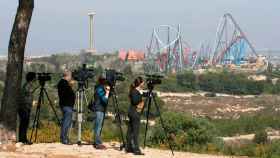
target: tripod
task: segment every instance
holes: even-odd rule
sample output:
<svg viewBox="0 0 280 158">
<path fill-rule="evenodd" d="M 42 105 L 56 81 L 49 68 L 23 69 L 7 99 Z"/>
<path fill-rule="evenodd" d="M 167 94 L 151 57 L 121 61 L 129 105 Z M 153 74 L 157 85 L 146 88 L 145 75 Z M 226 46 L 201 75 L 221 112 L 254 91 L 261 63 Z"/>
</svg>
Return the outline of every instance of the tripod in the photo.
<svg viewBox="0 0 280 158">
<path fill-rule="evenodd" d="M 148 105 L 146 120 L 145 136 L 144 141 L 144 149 L 146 145 L 146 139 L 148 128 L 149 119 L 150 113 L 150 109 L 152 104 L 152 100 L 153 101 L 160 118 L 160 122 L 163 129 L 168 142 L 168 144 L 173 156 L 174 156 L 174 154 L 173 149 L 171 144 L 170 139 L 167 134 L 166 128 L 164 124 L 163 120 L 161 116 L 160 110 L 155 98 L 155 94 L 153 93 L 154 85 L 148 85 L 148 90 L 147 97 L 145 101 L 145 106 Z"/>
<path fill-rule="evenodd" d="M 59 126 L 61 125 L 60 121 L 53 105 L 45 88 L 45 81 L 43 80 L 39 80 L 40 86 L 40 91 L 38 100 L 36 109 L 35 116 L 32 127 L 32 130 L 30 138 L 30 142 L 31 142 L 34 135 L 35 139 L 35 143 L 37 141 L 37 137 L 38 129 L 40 121 L 40 117 L 41 105 L 44 105 L 44 95 L 46 96 L 50 106 L 55 115 L 56 118 Z"/>
<path fill-rule="evenodd" d="M 85 91 L 85 86 L 86 85 L 78 83 L 80 84 L 78 84 L 78 89 L 76 93 L 76 99 L 77 97 L 76 105 L 76 109 L 75 109 L 77 113 L 78 130 L 77 144 L 80 145 L 82 145 L 81 137 L 82 131 L 83 114 L 84 112 L 84 101 L 85 101 L 87 105 L 88 103 Z"/>
<path fill-rule="evenodd" d="M 120 114 L 119 106 L 117 98 L 117 94 L 115 90 L 115 86 L 112 86 L 111 89 L 109 97 L 109 99 L 112 98 L 114 111 L 115 111 L 117 121 L 120 132 L 120 136 L 122 143 L 120 146 L 120 150 L 121 150 L 125 147 L 125 143 L 124 136 L 122 128 L 122 123 L 121 119 Z M 104 114 L 104 118 L 102 122 L 102 123 L 101 134 L 102 132 L 102 131 L 104 123 L 106 110 L 105 110 Z"/>
</svg>

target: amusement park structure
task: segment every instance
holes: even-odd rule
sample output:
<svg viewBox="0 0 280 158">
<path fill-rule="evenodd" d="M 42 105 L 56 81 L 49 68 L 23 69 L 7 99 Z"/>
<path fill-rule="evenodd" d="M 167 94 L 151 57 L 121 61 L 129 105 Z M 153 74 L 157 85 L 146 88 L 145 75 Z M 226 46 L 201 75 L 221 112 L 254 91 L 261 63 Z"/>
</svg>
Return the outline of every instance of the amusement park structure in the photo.
<svg viewBox="0 0 280 158">
<path fill-rule="evenodd" d="M 156 72 L 162 72 L 166 73 L 171 72 L 179 72 L 183 70 L 186 66 L 188 62 L 186 58 L 188 53 L 190 52 L 190 48 L 188 44 L 182 40 L 180 25 L 176 28 L 169 25 L 162 25 L 158 27 L 153 29 L 153 31 L 151 39 L 147 49 L 145 67 L 145 71 Z"/>
<path fill-rule="evenodd" d="M 192 63 L 191 68 L 194 69 L 204 68 L 208 66 L 209 65 L 209 61 L 211 54 L 211 48 L 209 44 L 201 43 L 200 46 L 199 50 L 196 53 L 196 51 L 192 53 L 192 61 L 191 59 Z"/>
<path fill-rule="evenodd" d="M 232 64 L 239 65 L 247 61 L 249 56 L 257 58 L 256 57 L 258 56 L 255 50 L 255 49 L 249 40 L 236 21 L 231 14 L 227 13 L 222 18 L 218 26 L 217 30 L 215 43 L 213 49 L 213 55 L 211 60 L 211 64 L 214 65 L 218 65 Z"/>
<path fill-rule="evenodd" d="M 197 51 L 193 51 L 188 43 L 183 40 L 180 25 L 176 28 L 169 25 L 162 25 L 153 29 L 152 37 L 146 51 L 144 66 L 145 72 L 150 72 L 173 73 L 180 72 L 185 69 L 203 69 L 209 67 L 218 67 L 222 66 L 240 68 L 265 70 L 268 63 L 265 57 L 257 54 L 254 47 L 231 14 L 227 13 L 222 18 L 218 26 L 215 39 L 215 43 L 213 47 L 205 43 L 201 44 L 199 49 Z"/>
</svg>

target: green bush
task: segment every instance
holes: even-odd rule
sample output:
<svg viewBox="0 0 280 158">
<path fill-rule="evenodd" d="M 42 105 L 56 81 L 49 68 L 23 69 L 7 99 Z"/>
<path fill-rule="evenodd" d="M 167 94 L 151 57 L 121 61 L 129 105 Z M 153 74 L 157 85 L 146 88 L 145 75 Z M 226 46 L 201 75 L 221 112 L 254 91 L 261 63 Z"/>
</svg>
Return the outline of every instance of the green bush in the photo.
<svg viewBox="0 0 280 158">
<path fill-rule="evenodd" d="M 257 131 L 255 134 L 253 141 L 258 144 L 266 144 L 268 141 L 268 136 L 265 130 L 259 130 L 261 131 Z"/>
<path fill-rule="evenodd" d="M 273 141 L 272 143 L 262 144 L 257 144 L 253 143 L 244 145 L 226 146 L 224 146 L 219 150 L 223 153 L 229 155 L 241 156 L 245 156 L 257 158 L 280 158 L 280 141 Z"/>
<path fill-rule="evenodd" d="M 239 94 L 243 95 L 250 94 L 261 94 L 264 90 L 264 83 L 255 81 L 249 80 L 245 74 L 236 74 L 225 71 L 224 71 L 220 73 L 214 73 L 210 72 L 203 74 L 198 77 L 198 85 L 200 90 L 213 92 L 220 93 Z"/>
<path fill-rule="evenodd" d="M 207 146 L 207 143 L 209 143 L 213 141 L 214 136 L 216 132 L 214 127 L 211 123 L 204 119 L 196 118 L 189 117 L 182 114 L 181 114 L 169 112 L 163 114 L 163 118 L 166 130 L 170 137 L 169 138 L 173 140 L 172 143 L 176 150 L 191 150 L 194 148 L 199 148 L 202 146 Z M 161 120 L 157 119 L 156 124 L 151 133 L 150 136 L 151 141 L 153 145 L 167 145 L 167 139 L 163 130 L 161 127 L 160 121 Z"/>
<path fill-rule="evenodd" d="M 177 79 L 175 75 L 171 75 L 167 77 L 162 80 L 162 84 L 159 85 L 155 88 L 158 90 L 164 92 L 184 92 L 186 91 L 184 87 L 179 85 L 178 84 Z"/>
<path fill-rule="evenodd" d="M 177 81 L 177 84 L 180 86 L 184 87 L 185 90 L 192 91 L 196 90 L 197 86 L 196 88 L 196 78 L 195 74 L 191 71 L 186 71 L 186 72 L 179 74 L 178 73 L 176 77 Z"/>
<path fill-rule="evenodd" d="M 278 82 L 274 85 L 270 83 L 266 83 L 264 87 L 264 92 L 270 94 L 280 94 L 280 81 L 276 81 Z"/>
<path fill-rule="evenodd" d="M 280 141 L 276 141 L 272 142 L 272 143 L 268 145 L 266 152 L 267 158 L 280 158 Z"/>
<path fill-rule="evenodd" d="M 184 92 L 201 90 L 216 93 L 223 93 L 241 95 L 246 95 L 250 94 L 254 95 L 258 95 L 265 92 L 271 94 L 280 94 L 280 82 L 273 86 L 271 82 L 249 80 L 247 74 L 238 74 L 226 71 L 218 72 L 207 72 L 203 74 L 197 75 L 193 73 L 195 72 L 190 71 L 186 71 L 175 75 L 171 74 L 164 79 L 162 84 L 157 87 L 157 91 L 158 90 L 165 92 Z"/>
<path fill-rule="evenodd" d="M 215 126 L 218 132 L 219 136 L 233 136 L 237 134 L 246 134 L 255 133 L 255 131 L 264 130 L 264 129 L 269 127 L 275 129 L 280 129 L 280 117 L 278 116 L 274 116 L 262 114 L 257 114 L 259 115 L 249 116 L 242 116 L 238 119 L 234 120 L 235 119 L 231 119 L 215 120 L 211 121 Z"/>
</svg>

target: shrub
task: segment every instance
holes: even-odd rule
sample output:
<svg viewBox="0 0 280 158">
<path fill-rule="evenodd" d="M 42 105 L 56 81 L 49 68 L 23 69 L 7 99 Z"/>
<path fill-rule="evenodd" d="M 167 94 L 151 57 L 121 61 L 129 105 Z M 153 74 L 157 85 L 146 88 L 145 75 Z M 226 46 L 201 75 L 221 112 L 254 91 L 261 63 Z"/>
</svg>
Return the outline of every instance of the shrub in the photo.
<svg viewBox="0 0 280 158">
<path fill-rule="evenodd" d="M 258 144 L 264 144 L 268 142 L 268 136 L 265 130 L 259 130 L 261 131 L 257 131 L 255 134 L 253 141 Z"/>
<path fill-rule="evenodd" d="M 180 86 L 184 87 L 184 89 L 191 91 L 192 91 L 196 90 L 197 86 L 196 88 L 196 78 L 195 74 L 191 71 L 186 71 L 186 72 L 179 74 L 178 73 L 176 77 L 177 81 L 177 84 Z"/>
<path fill-rule="evenodd" d="M 213 120 L 212 122 L 215 126 L 218 131 L 220 136 L 233 136 L 236 134 L 248 134 L 253 133 L 256 131 L 264 130 L 265 128 L 269 127 L 275 129 L 280 129 L 279 120 L 280 122 L 280 117 L 278 116 L 274 116 L 262 114 L 257 114 L 259 115 L 251 116 L 242 116 L 238 119 L 235 120 L 233 119 Z"/>
<path fill-rule="evenodd" d="M 204 119 L 196 118 L 189 117 L 182 114 L 181 114 L 169 112 L 163 114 L 163 118 L 166 130 L 172 138 L 175 149 L 182 150 L 189 150 L 193 148 L 191 147 L 200 148 L 200 146 L 206 145 L 212 141 L 214 137 L 215 133 L 215 129 L 213 125 L 211 123 Z M 156 124 L 152 131 L 150 135 L 151 141 L 153 145 L 158 145 L 167 144 L 167 139 L 163 130 L 161 127 L 160 121 L 161 120 L 157 119 Z"/>
<path fill-rule="evenodd" d="M 242 74 L 236 74 L 225 71 L 224 72 L 218 73 L 214 73 L 210 72 L 203 74 L 198 77 L 198 85 L 200 90 L 208 91 L 213 92 L 219 93 L 240 94 L 244 95 L 247 94 L 261 94 L 264 90 L 264 83 L 262 82 L 252 81 L 248 79 L 246 75 Z"/>
<path fill-rule="evenodd" d="M 279 141 L 274 141 L 270 144 L 269 145 L 267 148 L 267 149 L 266 153 L 268 158 L 279 158 L 280 156 L 280 141 L 278 140 Z"/>
<path fill-rule="evenodd" d="M 178 84 L 176 76 L 172 75 L 169 76 L 163 79 L 162 84 L 161 84 L 156 87 L 157 89 L 158 90 L 164 92 L 182 92 L 187 91 L 184 88 L 184 87 L 178 85 Z"/>
<path fill-rule="evenodd" d="M 280 81 L 278 80 L 275 85 L 274 85 L 270 83 L 266 83 L 264 87 L 264 92 L 270 94 L 280 94 Z"/>
</svg>

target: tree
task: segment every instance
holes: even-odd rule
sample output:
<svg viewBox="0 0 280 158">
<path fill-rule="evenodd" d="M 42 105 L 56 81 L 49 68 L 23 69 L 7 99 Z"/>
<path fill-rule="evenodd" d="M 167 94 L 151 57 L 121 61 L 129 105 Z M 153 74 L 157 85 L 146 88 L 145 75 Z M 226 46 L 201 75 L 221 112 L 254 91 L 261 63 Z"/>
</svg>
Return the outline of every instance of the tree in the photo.
<svg viewBox="0 0 280 158">
<path fill-rule="evenodd" d="M 17 108 L 17 99 L 14 99 L 17 97 L 21 87 L 23 65 L 25 46 L 28 33 L 29 27 L 31 21 L 34 5 L 34 0 L 18 0 L 18 6 L 16 15 L 10 38 L 8 49 L 8 58 L 6 76 L 4 91 L 1 108 L 0 115 L 0 124 L 6 129 L 14 134 L 15 134 L 16 130 Z"/>
</svg>

